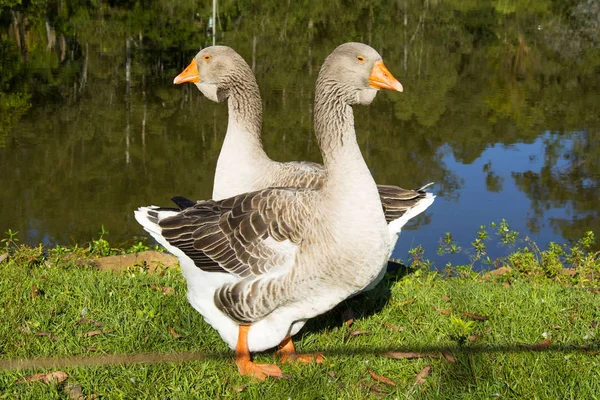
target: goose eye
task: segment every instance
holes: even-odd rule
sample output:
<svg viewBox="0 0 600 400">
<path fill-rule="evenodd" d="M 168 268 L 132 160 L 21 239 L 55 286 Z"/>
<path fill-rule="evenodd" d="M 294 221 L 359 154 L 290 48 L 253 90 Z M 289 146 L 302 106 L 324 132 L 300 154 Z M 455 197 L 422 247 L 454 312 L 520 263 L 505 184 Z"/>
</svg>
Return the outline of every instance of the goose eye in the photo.
<svg viewBox="0 0 600 400">
<path fill-rule="evenodd" d="M 207 55 L 202 58 L 204 59 L 202 60 L 207 61 L 211 59 L 211 57 Z"/>
<path fill-rule="evenodd" d="M 365 58 L 361 56 L 359 56 L 355 58 L 360 62 L 364 62 L 365 60 Z"/>
</svg>

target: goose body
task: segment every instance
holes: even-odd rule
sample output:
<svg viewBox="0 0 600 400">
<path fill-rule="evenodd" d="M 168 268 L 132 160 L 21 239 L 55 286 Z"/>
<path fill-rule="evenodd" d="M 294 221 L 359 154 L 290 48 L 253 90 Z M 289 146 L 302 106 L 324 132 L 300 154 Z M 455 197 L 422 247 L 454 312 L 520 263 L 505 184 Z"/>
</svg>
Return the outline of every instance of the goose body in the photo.
<svg viewBox="0 0 600 400">
<path fill-rule="evenodd" d="M 401 86 L 384 66 L 378 53 L 368 46 L 357 43 L 348 43 L 338 47 L 325 61 L 318 78 L 315 99 L 315 131 L 323 157 L 325 174 L 319 188 L 270 188 L 238 195 L 222 200 L 200 201 L 183 210 L 142 207 L 135 212 L 136 219 L 157 241 L 178 257 L 188 285 L 188 300 L 219 333 L 225 342 L 236 351 L 236 362 L 241 373 L 254 375 L 262 379 L 267 375 L 278 375 L 282 373 L 276 366 L 255 364 L 250 361 L 249 352 L 261 351 L 284 343 L 302 327 L 307 320 L 328 311 L 340 302 L 370 285 L 385 267 L 392 245 L 378 190 L 357 144 L 352 105 L 371 102 L 378 89 L 401 90 Z"/>
<path fill-rule="evenodd" d="M 216 166 L 212 198 L 218 200 L 227 198 L 247 192 L 273 187 L 297 187 L 319 189 L 326 178 L 326 170 L 322 164 L 300 161 L 280 162 L 270 159 L 263 149 L 261 138 L 262 112 L 262 103 L 258 85 L 250 67 L 238 53 L 226 46 L 212 46 L 201 50 L 187 68 L 175 78 L 174 83 L 193 82 L 206 97 L 214 101 L 221 102 L 228 101 L 228 127 Z M 392 245 L 390 249 L 390 255 L 401 232 L 402 227 L 411 219 L 423 212 L 433 203 L 435 196 L 425 190 L 431 183 L 420 188 L 412 190 L 389 185 L 378 185 L 380 198 L 388 225 L 388 230 Z M 352 196 L 356 193 L 348 192 L 347 196 Z"/>
</svg>

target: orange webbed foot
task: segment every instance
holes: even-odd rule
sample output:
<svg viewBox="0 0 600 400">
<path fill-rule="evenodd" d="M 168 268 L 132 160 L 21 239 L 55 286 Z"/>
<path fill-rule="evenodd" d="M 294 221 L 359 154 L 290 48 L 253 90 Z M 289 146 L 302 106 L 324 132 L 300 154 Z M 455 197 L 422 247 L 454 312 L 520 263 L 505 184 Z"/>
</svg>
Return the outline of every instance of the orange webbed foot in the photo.
<svg viewBox="0 0 600 400">
<path fill-rule="evenodd" d="M 271 364 L 258 364 L 251 361 L 245 360 L 247 361 L 236 361 L 238 366 L 238 370 L 241 375 L 248 375 L 263 381 L 265 380 L 267 376 L 280 377 L 284 376 L 281 370 L 277 365 Z"/>
<path fill-rule="evenodd" d="M 300 354 L 296 353 L 294 345 L 290 337 L 286 337 L 281 343 L 276 351 L 276 355 L 280 358 L 282 362 L 287 363 L 293 363 L 297 362 L 306 364 L 314 362 L 318 363 L 322 363 L 324 359 L 323 353 L 308 353 Z"/>
</svg>

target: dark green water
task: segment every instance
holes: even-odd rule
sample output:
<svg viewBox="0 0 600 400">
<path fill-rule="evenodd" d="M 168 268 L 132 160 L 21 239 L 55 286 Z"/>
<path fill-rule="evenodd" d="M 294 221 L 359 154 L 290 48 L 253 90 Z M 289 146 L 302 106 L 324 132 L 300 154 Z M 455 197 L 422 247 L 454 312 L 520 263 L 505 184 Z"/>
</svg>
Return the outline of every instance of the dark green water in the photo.
<svg viewBox="0 0 600 400">
<path fill-rule="evenodd" d="M 216 43 L 234 47 L 254 68 L 264 101 L 264 147 L 275 160 L 321 160 L 312 131 L 312 106 L 315 79 L 322 60 L 340 43 L 356 40 L 370 44 L 381 53 L 388 68 L 404 84 L 404 93 L 380 93 L 371 106 L 355 108 L 357 134 L 363 153 L 378 182 L 413 188 L 435 180 L 436 203 L 403 234 L 394 256 L 407 259 L 406 250 L 420 243 L 440 267 L 449 260 L 435 255 L 438 242 L 448 230 L 467 248 L 481 225 L 506 218 L 513 228 L 543 245 L 552 240 L 563 242 L 579 238 L 586 230 L 599 230 L 600 214 L 600 6 L 597 1 L 404 1 L 355 2 L 219 2 Z M 211 197 L 214 169 L 228 120 L 226 106 L 205 100 L 193 85 L 172 86 L 173 77 L 188 64 L 199 48 L 213 43 L 207 32 L 211 4 L 199 6 L 196 1 L 87 3 L 39 1 L 1 11 L 0 138 L 0 233 L 15 229 L 21 242 L 55 244 L 86 243 L 105 227 L 113 244 L 121 245 L 146 236 L 131 212 L 140 205 L 168 205 L 173 194 L 198 199 Z M 507 249 L 490 249 L 499 255 Z"/>
</svg>

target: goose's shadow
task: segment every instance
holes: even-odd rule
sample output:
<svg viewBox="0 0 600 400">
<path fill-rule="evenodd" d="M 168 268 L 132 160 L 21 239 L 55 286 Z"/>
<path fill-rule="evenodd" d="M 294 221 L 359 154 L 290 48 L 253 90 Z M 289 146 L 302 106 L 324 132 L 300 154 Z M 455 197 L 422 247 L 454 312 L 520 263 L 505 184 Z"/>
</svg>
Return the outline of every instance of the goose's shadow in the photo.
<svg viewBox="0 0 600 400">
<path fill-rule="evenodd" d="M 340 327 L 344 324 L 345 320 L 349 318 L 358 319 L 363 319 L 375 314 L 382 310 L 390 300 L 391 296 L 391 288 L 393 284 L 414 271 L 402 264 L 391 261 L 388 261 L 385 278 L 373 289 L 344 301 L 329 311 L 319 316 L 309 320 L 299 334 L 299 339 L 306 335 L 313 333 L 318 333 Z"/>
</svg>

